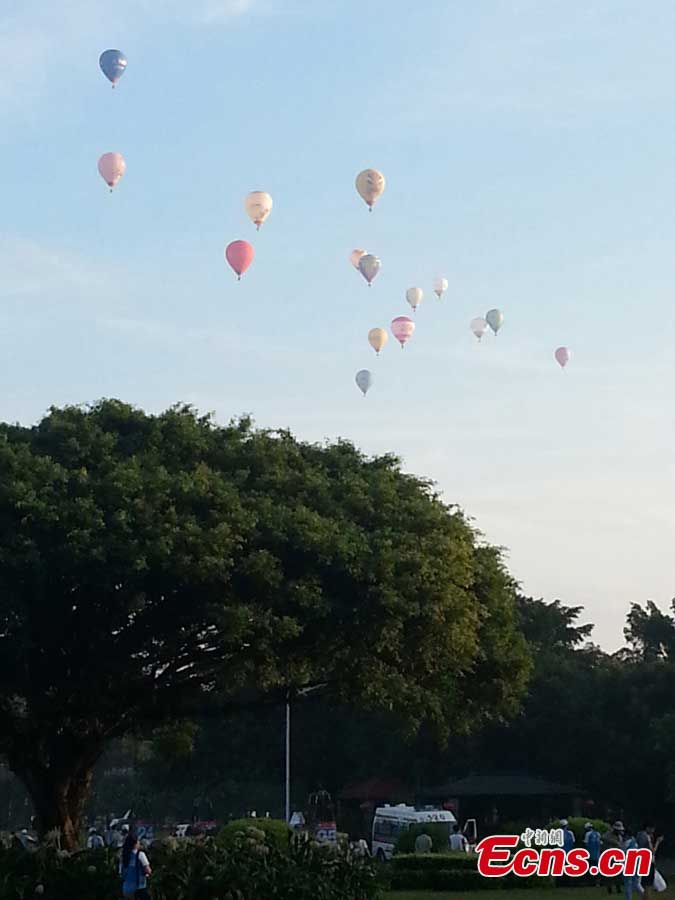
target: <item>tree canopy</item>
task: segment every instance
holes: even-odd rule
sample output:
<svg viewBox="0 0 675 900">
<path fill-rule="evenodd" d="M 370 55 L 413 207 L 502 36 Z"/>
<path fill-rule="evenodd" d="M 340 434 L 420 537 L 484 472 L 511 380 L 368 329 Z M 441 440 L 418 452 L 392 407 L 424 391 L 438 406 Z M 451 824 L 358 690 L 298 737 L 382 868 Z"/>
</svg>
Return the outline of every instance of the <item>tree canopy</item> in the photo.
<svg viewBox="0 0 675 900">
<path fill-rule="evenodd" d="M 73 844 L 95 763 L 109 740 L 190 711 L 214 698 L 327 683 L 334 696 L 360 705 L 393 709 L 414 729 L 428 722 L 440 733 L 465 730 L 515 711 L 527 677 L 530 658 L 516 622 L 516 588 L 496 550 L 482 543 L 461 512 L 443 503 L 430 483 L 403 472 L 395 456 L 367 458 L 346 440 L 323 446 L 299 442 L 289 432 L 256 431 L 247 418 L 223 427 L 183 406 L 153 417 L 118 401 L 104 401 L 90 408 L 52 409 L 36 427 L 0 425 L 0 750 L 30 791 L 42 829 L 60 826 L 67 844 Z"/>
</svg>

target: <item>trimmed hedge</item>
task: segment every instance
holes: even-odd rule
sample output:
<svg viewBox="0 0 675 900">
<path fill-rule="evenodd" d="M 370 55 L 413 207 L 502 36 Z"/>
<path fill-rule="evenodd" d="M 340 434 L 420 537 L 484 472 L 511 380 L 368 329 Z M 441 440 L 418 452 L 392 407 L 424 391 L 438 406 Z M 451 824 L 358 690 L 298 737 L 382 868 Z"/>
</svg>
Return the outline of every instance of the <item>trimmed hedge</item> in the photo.
<svg viewBox="0 0 675 900">
<path fill-rule="evenodd" d="M 420 855 L 410 854 L 399 854 L 392 857 L 391 864 L 394 871 L 411 870 L 430 870 L 477 871 L 477 855 L 460 852 L 449 852 L 445 853 Z"/>
<path fill-rule="evenodd" d="M 416 855 L 402 855 L 394 856 L 391 863 L 390 890 L 465 891 L 478 891 L 482 890 L 544 888 L 553 886 L 553 879 L 533 876 L 524 879 L 511 874 L 503 878 L 493 879 L 484 878 L 477 870 L 477 855 L 461 853 L 455 853 Z"/>
</svg>

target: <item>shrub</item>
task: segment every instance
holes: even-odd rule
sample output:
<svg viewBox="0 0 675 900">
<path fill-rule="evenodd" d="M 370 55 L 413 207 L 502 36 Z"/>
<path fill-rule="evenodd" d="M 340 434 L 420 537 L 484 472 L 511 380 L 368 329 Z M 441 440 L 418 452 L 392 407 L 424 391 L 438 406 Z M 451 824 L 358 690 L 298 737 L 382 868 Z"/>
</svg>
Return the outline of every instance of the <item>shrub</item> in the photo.
<svg viewBox="0 0 675 900">
<path fill-rule="evenodd" d="M 397 871 L 437 870 L 470 871 L 477 871 L 477 856 L 472 854 L 457 852 L 447 852 L 428 855 L 398 854 L 392 858 L 392 870 Z"/>
<path fill-rule="evenodd" d="M 218 843 L 225 847 L 232 847 L 237 836 L 252 829 L 263 834 L 279 849 L 283 850 L 288 847 L 292 831 L 283 820 L 267 818 L 245 818 L 228 822 L 221 830 L 218 836 Z"/>
<path fill-rule="evenodd" d="M 72 856 L 50 847 L 45 847 L 35 852 L 14 849 L 0 850 L 0 900 L 21 900 L 35 897 L 38 884 L 43 886 L 42 900 L 92 900 L 118 900 L 120 893 L 120 884 L 117 872 L 117 856 L 108 851 L 86 851 Z"/>
<path fill-rule="evenodd" d="M 585 823 L 590 822 L 601 835 L 612 827 L 605 821 L 597 819 L 590 819 L 579 817 L 574 817 L 567 820 L 569 827 L 574 834 L 577 846 L 582 845 L 585 831 Z M 559 821 L 555 821 L 548 828 L 557 828 L 561 827 Z"/>
<path fill-rule="evenodd" d="M 396 843 L 394 853 L 413 853 L 416 838 L 422 833 L 426 833 L 431 837 L 432 843 L 432 853 L 437 853 L 447 851 L 449 844 L 449 828 L 448 823 L 434 822 L 427 823 L 417 823 L 412 825 L 401 833 Z"/>
<path fill-rule="evenodd" d="M 229 847 L 216 840 L 187 840 L 153 847 L 149 854 L 153 872 L 151 879 L 153 900 L 261 900 L 287 900 L 290 896 L 296 900 L 375 900 L 379 890 L 375 866 L 370 859 L 357 858 L 345 850 L 321 846 L 306 839 L 294 839 L 282 850 L 261 830 L 249 828 L 246 832 L 239 831 Z M 8 850 L 0 852 L 0 900 L 34 900 L 37 886 L 44 885 L 43 900 L 119 900 L 120 886 L 117 871 L 117 855 L 106 851 L 85 851 L 73 855 L 46 848 L 35 853 Z"/>
</svg>

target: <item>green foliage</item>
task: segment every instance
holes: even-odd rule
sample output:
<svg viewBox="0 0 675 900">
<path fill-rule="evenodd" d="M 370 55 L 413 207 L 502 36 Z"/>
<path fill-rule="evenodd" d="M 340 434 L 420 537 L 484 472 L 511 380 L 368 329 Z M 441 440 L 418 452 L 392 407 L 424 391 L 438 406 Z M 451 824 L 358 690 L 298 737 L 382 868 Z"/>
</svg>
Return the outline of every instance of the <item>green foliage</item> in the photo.
<svg viewBox="0 0 675 900">
<path fill-rule="evenodd" d="M 38 884 L 44 887 L 43 900 L 92 900 L 118 900 L 120 893 L 120 883 L 117 874 L 117 855 L 106 851 L 89 851 L 71 856 L 48 846 L 33 853 L 12 849 L 0 849 L 0 900 L 34 900 Z"/>
<path fill-rule="evenodd" d="M 230 847 L 211 841 L 170 841 L 150 851 L 152 895 L 155 900 L 212 900 L 229 897 L 238 900 L 286 900 L 290 897 L 300 900 L 375 900 L 379 890 L 372 861 L 355 859 L 347 852 L 320 847 L 305 840 L 296 840 L 283 851 L 260 831 L 248 829 L 247 833 L 239 835 Z M 120 894 L 120 885 L 117 873 L 117 854 L 109 854 L 104 851 L 86 851 L 74 855 L 48 850 L 31 853 L 4 850 L 0 852 L 0 900 L 34 900 L 36 886 L 43 885 L 43 900 L 117 900 Z"/>
<path fill-rule="evenodd" d="M 36 427 L 0 426 L 0 748 L 31 793 L 42 828 L 61 826 L 66 845 L 73 846 L 94 765 L 109 738 L 190 715 L 208 699 L 247 691 L 282 694 L 285 687 L 328 681 L 334 696 L 365 707 L 394 709 L 412 732 L 428 721 L 441 736 L 514 711 L 528 673 L 528 656 L 514 619 L 516 588 L 495 549 L 483 546 L 463 515 L 443 503 L 428 483 L 404 472 L 392 456 L 369 459 L 346 441 L 324 446 L 300 443 L 287 432 L 255 431 L 247 419 L 223 427 L 183 406 L 153 417 L 113 399 L 89 408 L 53 409 Z M 189 751 L 190 734 L 177 745 Z"/>
<path fill-rule="evenodd" d="M 567 820 L 568 826 L 572 831 L 575 837 L 576 846 L 583 846 L 585 830 L 585 825 L 590 822 L 593 826 L 601 835 L 610 829 L 610 824 L 600 819 L 589 819 L 581 817 L 572 817 Z M 560 821 L 555 821 L 548 827 L 553 828 L 560 828 Z"/>
<path fill-rule="evenodd" d="M 167 851 L 153 860 L 152 892 L 154 900 L 207 900 L 230 897 L 240 900 L 259 900 L 263 897 L 273 900 L 286 900 L 291 897 L 301 900 L 374 900 L 379 892 L 374 866 L 370 860 L 356 859 L 342 849 L 323 847 L 304 839 L 294 839 L 283 852 L 258 829 L 250 829 L 239 835 L 228 849 L 218 842 L 181 842 L 177 849 Z"/>
<path fill-rule="evenodd" d="M 449 823 L 430 822 L 413 824 L 401 832 L 395 846 L 395 854 L 409 854 L 414 853 L 415 839 L 422 834 L 428 834 L 432 841 L 432 853 L 442 853 L 448 851 L 449 841 Z"/>
<path fill-rule="evenodd" d="M 392 872 L 390 886 L 392 890 L 472 891 L 488 889 L 493 889 L 497 886 L 494 879 L 489 880 L 481 877 L 477 871 L 438 868 L 426 870 L 422 869 L 409 869 Z"/>
<path fill-rule="evenodd" d="M 217 840 L 223 847 L 230 848 L 234 846 L 241 837 L 253 831 L 263 835 L 280 850 L 287 848 L 292 834 L 291 830 L 284 821 L 268 818 L 245 818 L 231 821 L 224 826 L 219 833 Z"/>
<path fill-rule="evenodd" d="M 477 871 L 477 856 L 464 853 L 446 853 L 424 856 L 407 855 L 395 856 L 392 860 L 390 879 L 390 889 L 395 890 L 472 891 L 502 889 L 525 889 L 550 887 L 553 883 L 552 879 L 533 876 L 526 878 L 521 878 L 511 875 L 498 879 L 483 878 Z"/>
<path fill-rule="evenodd" d="M 477 855 L 464 852 L 445 852 L 433 854 L 397 854 L 392 857 L 391 864 L 393 871 L 412 870 L 447 869 L 476 871 L 477 863 Z"/>
</svg>

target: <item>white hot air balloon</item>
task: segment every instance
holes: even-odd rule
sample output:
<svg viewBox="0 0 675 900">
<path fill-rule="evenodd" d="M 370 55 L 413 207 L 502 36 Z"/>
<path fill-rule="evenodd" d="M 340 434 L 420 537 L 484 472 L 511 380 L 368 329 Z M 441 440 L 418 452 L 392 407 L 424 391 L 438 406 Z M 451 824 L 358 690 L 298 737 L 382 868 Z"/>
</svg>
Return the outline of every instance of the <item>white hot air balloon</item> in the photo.
<svg viewBox="0 0 675 900">
<path fill-rule="evenodd" d="M 470 329 L 480 342 L 488 327 L 488 322 L 482 317 L 477 317 L 472 319 L 470 325 Z"/>
<path fill-rule="evenodd" d="M 372 373 L 368 370 L 360 370 L 355 377 L 355 381 L 357 385 L 364 395 L 364 398 L 373 382 L 373 378 Z"/>
<path fill-rule="evenodd" d="M 443 277 L 437 277 L 433 283 L 433 289 L 438 298 L 440 300 L 448 287 L 448 280 Z"/>
<path fill-rule="evenodd" d="M 408 289 L 406 293 L 406 297 L 407 301 L 414 311 L 415 311 L 422 301 L 423 297 L 423 290 L 417 287 L 413 287 Z"/>
<path fill-rule="evenodd" d="M 270 215 L 273 205 L 273 200 L 269 193 L 262 191 L 253 191 L 248 194 L 244 201 L 244 205 L 246 212 L 258 230 Z"/>
</svg>

